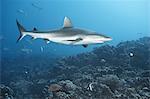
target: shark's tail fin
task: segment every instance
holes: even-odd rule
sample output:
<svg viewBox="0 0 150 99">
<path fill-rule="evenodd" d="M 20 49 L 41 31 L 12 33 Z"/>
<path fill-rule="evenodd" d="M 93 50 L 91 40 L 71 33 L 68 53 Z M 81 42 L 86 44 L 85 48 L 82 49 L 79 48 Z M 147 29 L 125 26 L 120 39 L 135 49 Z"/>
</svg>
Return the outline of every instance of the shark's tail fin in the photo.
<svg viewBox="0 0 150 99">
<path fill-rule="evenodd" d="M 23 33 L 26 31 L 24 27 L 17 21 L 19 20 L 16 20 L 17 25 L 20 33 L 20 35 L 17 41 L 18 42 L 27 34 Z"/>
</svg>

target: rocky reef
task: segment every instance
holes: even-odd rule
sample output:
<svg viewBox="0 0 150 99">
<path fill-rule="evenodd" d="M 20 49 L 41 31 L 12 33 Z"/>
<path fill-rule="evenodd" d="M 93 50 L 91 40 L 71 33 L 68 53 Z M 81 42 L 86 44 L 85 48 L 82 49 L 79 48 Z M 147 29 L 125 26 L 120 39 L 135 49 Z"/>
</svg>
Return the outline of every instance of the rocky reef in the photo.
<svg viewBox="0 0 150 99">
<path fill-rule="evenodd" d="M 1 85 L 0 88 L 1 92 L 0 99 L 150 99 L 150 37 L 144 37 L 137 40 L 122 42 L 115 46 L 106 45 L 93 49 L 93 51 L 86 53 L 79 54 L 75 56 L 71 56 L 62 58 L 58 60 L 53 64 L 49 64 L 47 61 L 41 60 L 43 64 L 42 65 L 46 64 L 46 69 L 41 69 L 41 66 L 36 65 L 36 68 L 31 67 L 21 68 L 21 65 L 18 72 L 13 72 L 12 69 L 8 71 L 3 70 L 2 75 L 2 83 L 7 86 Z M 7 59 L 2 64 L 3 66 L 8 65 Z M 35 67 L 35 62 L 31 64 Z M 47 69 L 48 66 L 53 68 Z M 16 65 L 20 65 L 18 64 L 14 63 Z M 3 80 L 7 80 L 7 82 Z M 16 66 L 15 69 L 16 71 Z"/>
</svg>

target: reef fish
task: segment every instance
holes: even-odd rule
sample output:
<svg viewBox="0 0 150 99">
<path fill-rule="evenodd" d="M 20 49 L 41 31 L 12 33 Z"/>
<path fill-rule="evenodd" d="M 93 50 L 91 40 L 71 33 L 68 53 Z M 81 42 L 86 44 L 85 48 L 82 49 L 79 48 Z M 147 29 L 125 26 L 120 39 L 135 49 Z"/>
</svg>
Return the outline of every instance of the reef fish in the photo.
<svg viewBox="0 0 150 99">
<path fill-rule="evenodd" d="M 32 3 L 32 6 L 40 10 L 41 10 L 43 9 L 36 4 L 37 3 Z"/>
<path fill-rule="evenodd" d="M 33 30 L 29 31 L 28 31 L 16 20 L 18 28 L 20 32 L 20 36 L 17 41 L 19 41 L 24 37 L 27 35 L 31 36 L 34 39 L 38 38 L 46 40 L 49 44 L 50 41 L 57 43 L 71 45 L 83 45 L 81 46 L 86 47 L 90 44 L 95 44 L 104 43 L 104 42 L 112 40 L 112 38 L 96 32 L 90 31 L 86 29 L 82 29 L 73 27 L 73 26 L 70 19 L 66 17 L 64 19 L 63 27 L 59 29 L 55 30 L 45 31 L 40 31 L 35 28 Z"/>
<path fill-rule="evenodd" d="M 26 14 L 25 11 L 21 9 L 18 9 L 17 12 L 25 16 L 27 16 L 27 12 Z"/>
</svg>

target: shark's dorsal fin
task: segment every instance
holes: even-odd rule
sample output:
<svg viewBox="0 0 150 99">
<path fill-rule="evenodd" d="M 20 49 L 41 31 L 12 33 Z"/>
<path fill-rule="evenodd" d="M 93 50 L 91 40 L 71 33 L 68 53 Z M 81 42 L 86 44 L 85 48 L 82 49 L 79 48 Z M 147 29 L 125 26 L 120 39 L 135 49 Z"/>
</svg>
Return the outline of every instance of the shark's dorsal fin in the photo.
<svg viewBox="0 0 150 99">
<path fill-rule="evenodd" d="M 72 28 L 73 27 L 71 21 L 68 17 L 65 17 L 64 20 L 63 28 Z"/>
</svg>

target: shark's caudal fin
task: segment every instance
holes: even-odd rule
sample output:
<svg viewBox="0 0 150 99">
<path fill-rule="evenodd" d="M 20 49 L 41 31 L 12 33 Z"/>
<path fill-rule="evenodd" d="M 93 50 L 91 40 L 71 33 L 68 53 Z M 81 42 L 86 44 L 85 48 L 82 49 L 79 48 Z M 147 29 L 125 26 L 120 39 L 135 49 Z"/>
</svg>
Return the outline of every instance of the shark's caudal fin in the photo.
<svg viewBox="0 0 150 99">
<path fill-rule="evenodd" d="M 17 21 L 19 20 L 16 20 L 17 25 L 20 33 L 20 35 L 17 41 L 18 43 L 26 34 L 23 33 L 26 31 L 24 27 Z"/>
</svg>

